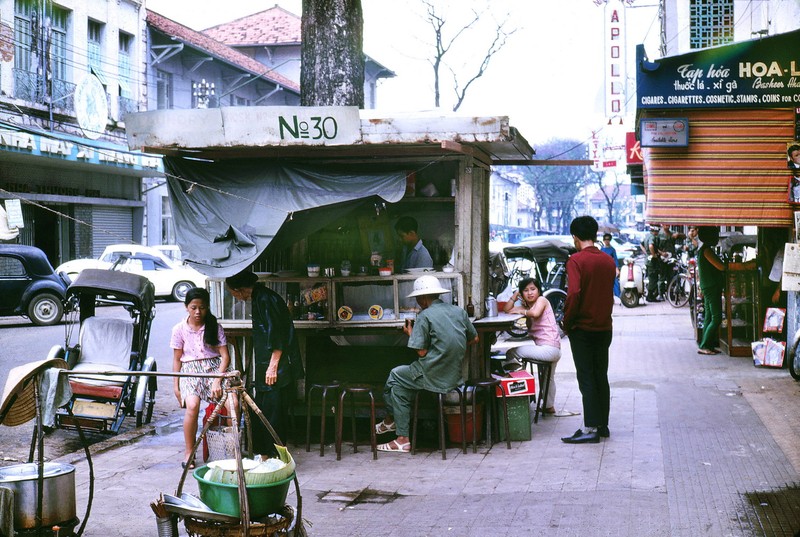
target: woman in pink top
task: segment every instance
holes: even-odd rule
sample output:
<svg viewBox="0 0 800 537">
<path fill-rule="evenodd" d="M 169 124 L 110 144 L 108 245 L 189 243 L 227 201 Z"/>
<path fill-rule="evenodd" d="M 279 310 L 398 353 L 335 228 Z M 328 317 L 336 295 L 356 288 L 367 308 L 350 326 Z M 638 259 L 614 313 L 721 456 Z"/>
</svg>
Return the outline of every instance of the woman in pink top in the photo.
<svg viewBox="0 0 800 537">
<path fill-rule="evenodd" d="M 188 317 L 174 326 L 171 335 L 170 346 L 173 350 L 173 371 L 185 373 L 223 373 L 229 370 L 230 360 L 225 335 L 215 316 L 209 312 L 209 292 L 201 288 L 193 288 L 186 294 L 185 301 Z M 222 396 L 222 378 L 194 377 L 174 377 L 174 393 L 182 408 L 186 409 L 183 426 L 185 443 L 184 467 L 189 461 L 196 438 L 200 401 L 215 402 Z M 235 415 L 235 406 L 227 404 L 229 415 Z"/>
<path fill-rule="evenodd" d="M 551 373 L 544 413 L 555 414 L 554 402 L 556 393 L 556 386 L 554 381 L 556 365 L 561 356 L 560 336 L 554 313 L 548 300 L 542 296 L 541 285 L 536 279 L 526 278 L 519 281 L 519 290 L 515 292 L 503 308 L 506 313 L 518 313 L 525 316 L 529 336 L 534 343 L 519 346 L 509 349 L 506 354 L 506 358 L 520 361 L 533 360 L 551 362 Z"/>
</svg>

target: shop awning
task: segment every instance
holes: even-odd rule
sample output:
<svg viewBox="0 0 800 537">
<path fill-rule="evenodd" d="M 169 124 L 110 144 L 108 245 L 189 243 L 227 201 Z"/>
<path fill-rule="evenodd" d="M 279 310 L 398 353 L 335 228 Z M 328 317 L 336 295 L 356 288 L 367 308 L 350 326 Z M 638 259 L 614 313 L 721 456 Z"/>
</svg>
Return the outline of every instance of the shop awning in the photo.
<svg viewBox="0 0 800 537">
<path fill-rule="evenodd" d="M 644 165 L 647 196 L 646 217 L 648 221 L 684 225 L 717 225 L 738 226 L 751 225 L 773 227 L 792 226 L 792 210 L 788 202 L 788 184 L 791 176 L 787 169 L 786 145 L 794 138 L 794 109 L 731 110 L 693 110 L 669 111 L 669 117 L 685 117 L 689 119 L 689 147 L 658 147 L 644 148 Z M 664 116 L 649 111 L 641 118 Z"/>
<path fill-rule="evenodd" d="M 177 240 L 186 261 L 202 273 L 214 277 L 228 277 L 251 265 L 273 240 L 280 229 L 282 240 L 289 244 L 352 209 L 351 201 L 377 196 L 388 202 L 397 202 L 403 197 L 406 185 L 406 171 L 347 171 L 333 167 L 287 166 L 260 159 L 237 159 L 213 162 L 165 156 L 164 160 Z"/>
</svg>

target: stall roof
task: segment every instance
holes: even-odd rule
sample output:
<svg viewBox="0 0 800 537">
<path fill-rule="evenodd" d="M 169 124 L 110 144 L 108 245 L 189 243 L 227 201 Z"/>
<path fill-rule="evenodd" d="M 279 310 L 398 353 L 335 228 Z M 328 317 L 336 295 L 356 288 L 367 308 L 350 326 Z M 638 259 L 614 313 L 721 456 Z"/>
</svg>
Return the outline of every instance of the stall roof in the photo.
<svg viewBox="0 0 800 537">
<path fill-rule="evenodd" d="M 525 138 L 510 124 L 508 116 L 470 117 L 443 114 L 439 111 L 408 114 L 397 114 L 387 117 L 374 110 L 361 110 L 345 107 L 232 107 L 211 109 L 161 110 L 132 114 L 125 118 L 129 147 L 158 154 L 209 159 L 252 158 L 334 158 L 339 159 L 362 158 L 434 158 L 449 154 L 470 155 L 487 166 L 531 160 L 535 152 Z M 318 117 L 329 117 L 320 114 L 343 112 L 357 115 L 349 137 L 345 142 L 315 141 L 309 137 L 298 140 L 288 141 L 276 135 L 278 118 L 308 117 L 310 111 L 319 111 Z"/>
</svg>

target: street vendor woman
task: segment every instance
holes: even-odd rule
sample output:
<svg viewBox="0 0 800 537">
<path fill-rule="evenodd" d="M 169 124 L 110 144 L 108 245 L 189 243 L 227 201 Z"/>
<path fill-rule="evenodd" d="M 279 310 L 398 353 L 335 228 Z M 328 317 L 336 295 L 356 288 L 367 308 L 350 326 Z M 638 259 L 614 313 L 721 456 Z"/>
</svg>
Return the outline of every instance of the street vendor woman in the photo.
<svg viewBox="0 0 800 537">
<path fill-rule="evenodd" d="M 462 367 L 467 345 L 478 343 L 478 336 L 464 309 L 443 302 L 438 295 L 451 292 L 443 288 L 436 277 L 427 275 L 415 279 L 413 291 L 407 298 L 414 297 L 421 309 L 414 323 L 407 321 L 403 331 L 409 336 L 408 347 L 416 351 L 418 359 L 410 364 L 397 366 L 390 373 L 384 389 L 384 398 L 387 410 L 387 416 L 375 426 L 376 434 L 396 432 L 396 439 L 378 446 L 379 451 L 410 453 L 409 423 L 412 404 L 417 391 L 426 390 L 437 393 L 446 393 L 464 382 L 462 375 Z"/>
<path fill-rule="evenodd" d="M 284 422 L 293 397 L 292 385 L 296 379 L 304 375 L 294 326 L 285 301 L 282 297 L 272 290 L 257 282 L 258 278 L 253 272 L 246 270 L 234 276 L 226 278 L 226 286 L 233 297 L 239 300 L 252 302 L 252 326 L 253 348 L 255 356 L 255 402 L 282 441 L 286 442 Z M 270 434 L 256 416 L 251 416 L 253 447 L 255 453 L 275 455 L 276 451 Z"/>
</svg>

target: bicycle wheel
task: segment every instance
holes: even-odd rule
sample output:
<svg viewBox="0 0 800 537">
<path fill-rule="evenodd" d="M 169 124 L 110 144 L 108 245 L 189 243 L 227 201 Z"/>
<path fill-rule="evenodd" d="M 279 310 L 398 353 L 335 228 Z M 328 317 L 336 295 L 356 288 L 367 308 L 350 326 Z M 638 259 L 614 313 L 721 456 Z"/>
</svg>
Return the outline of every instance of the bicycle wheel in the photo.
<svg viewBox="0 0 800 537">
<path fill-rule="evenodd" d="M 798 344 L 800 341 L 800 334 L 799 332 L 790 348 L 787 356 L 788 360 L 789 371 L 792 377 L 796 380 L 800 380 L 800 356 L 797 352 Z"/>
<path fill-rule="evenodd" d="M 551 289 L 546 291 L 543 296 L 550 302 L 555 318 L 557 325 L 559 328 L 559 334 L 562 339 L 565 335 L 562 328 L 562 324 L 567 293 L 560 289 Z"/>
<path fill-rule="evenodd" d="M 685 306 L 689 301 L 689 293 L 690 283 L 685 274 L 677 274 L 670 282 L 667 289 L 666 297 L 671 306 L 676 307 L 676 308 Z"/>
</svg>

